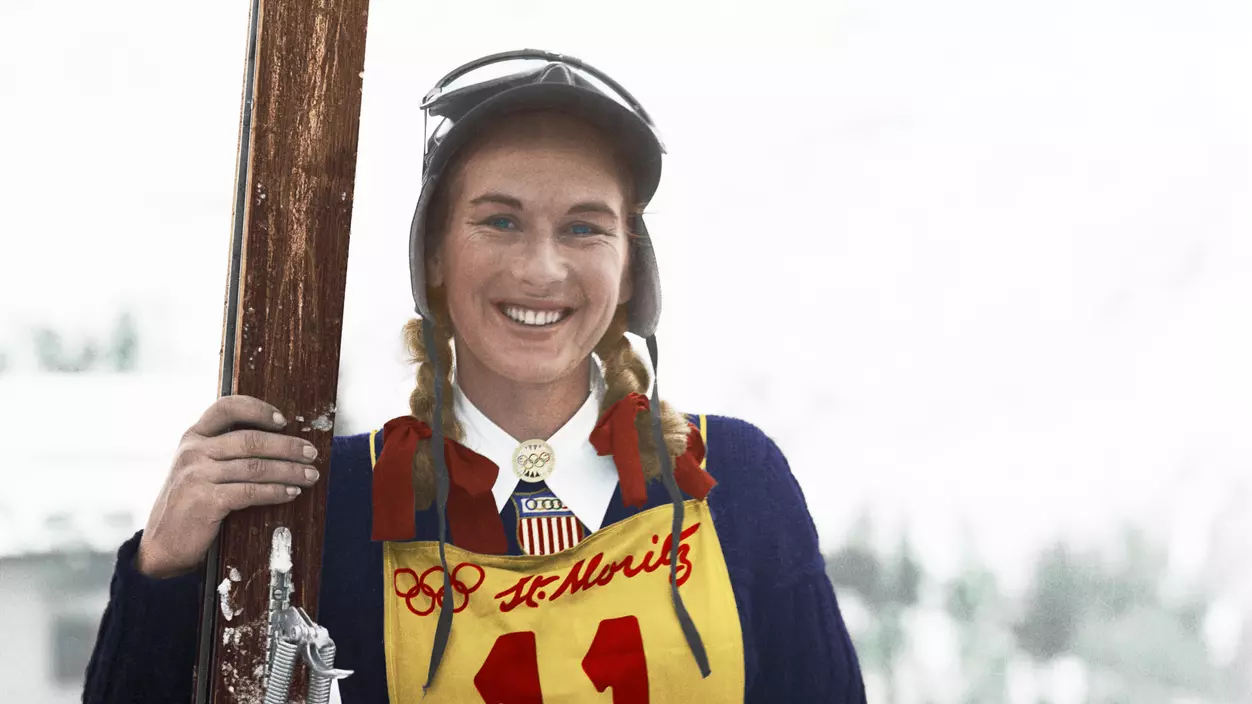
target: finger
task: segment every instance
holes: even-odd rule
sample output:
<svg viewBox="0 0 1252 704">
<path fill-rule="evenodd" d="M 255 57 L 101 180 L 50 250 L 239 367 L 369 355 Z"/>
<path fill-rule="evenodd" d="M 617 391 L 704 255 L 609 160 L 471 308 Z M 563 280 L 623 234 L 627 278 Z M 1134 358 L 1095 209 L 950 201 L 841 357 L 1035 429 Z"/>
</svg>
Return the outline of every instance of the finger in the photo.
<svg viewBox="0 0 1252 704">
<path fill-rule="evenodd" d="M 301 488 L 278 484 L 236 483 L 214 485 L 215 500 L 227 513 L 255 506 L 283 504 L 293 500 L 301 493 Z"/>
<path fill-rule="evenodd" d="M 191 429 L 194 433 L 206 437 L 218 436 L 238 426 L 248 426 L 267 429 L 278 429 L 285 426 L 286 420 L 278 409 L 272 405 L 254 397 L 242 395 L 223 396 L 213 403 Z"/>
<path fill-rule="evenodd" d="M 211 468 L 206 475 L 207 480 L 215 484 L 238 483 L 264 483 L 282 484 L 306 487 L 314 484 L 320 475 L 317 470 L 306 464 L 262 459 L 253 457 L 211 463 Z"/>
<path fill-rule="evenodd" d="M 205 440 L 201 443 L 203 450 L 208 457 L 215 460 L 249 459 L 254 458 L 289 461 L 307 464 L 317 458 L 316 450 L 311 443 L 305 440 L 270 432 L 249 429 L 233 431 Z"/>
</svg>

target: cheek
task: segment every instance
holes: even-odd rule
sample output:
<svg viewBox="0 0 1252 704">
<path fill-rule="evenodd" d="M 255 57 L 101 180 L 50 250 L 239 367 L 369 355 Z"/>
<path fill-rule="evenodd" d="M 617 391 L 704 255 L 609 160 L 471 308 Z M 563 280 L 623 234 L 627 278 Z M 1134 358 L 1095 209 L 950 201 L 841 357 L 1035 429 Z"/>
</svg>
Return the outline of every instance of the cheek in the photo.
<svg viewBox="0 0 1252 704">
<path fill-rule="evenodd" d="M 628 302 L 633 296 L 633 272 L 630 263 L 629 256 L 623 256 L 623 263 L 618 272 L 619 282 L 619 304 Z"/>
<path fill-rule="evenodd" d="M 607 288 L 616 296 L 619 305 L 629 300 L 633 288 L 632 284 L 628 250 L 623 247 L 616 250 L 610 262 L 606 263 L 604 274 Z"/>
<path fill-rule="evenodd" d="M 626 268 L 619 262 L 614 262 L 605 266 L 600 274 L 599 279 L 602 283 L 601 285 L 606 296 L 610 296 L 615 299 L 620 303 L 624 289 L 624 280 L 626 276 Z"/>
<path fill-rule="evenodd" d="M 441 270 L 444 295 L 455 328 L 462 328 L 467 321 L 466 316 L 475 304 L 477 293 L 484 287 L 484 283 L 490 276 L 492 265 L 481 250 L 461 243 L 446 247 L 441 258 Z"/>
<path fill-rule="evenodd" d="M 495 265 L 487 251 L 481 247 L 474 247 L 471 243 L 459 242 L 447 248 L 442 259 L 442 267 L 443 279 L 450 296 L 471 290 L 488 275 Z"/>
</svg>

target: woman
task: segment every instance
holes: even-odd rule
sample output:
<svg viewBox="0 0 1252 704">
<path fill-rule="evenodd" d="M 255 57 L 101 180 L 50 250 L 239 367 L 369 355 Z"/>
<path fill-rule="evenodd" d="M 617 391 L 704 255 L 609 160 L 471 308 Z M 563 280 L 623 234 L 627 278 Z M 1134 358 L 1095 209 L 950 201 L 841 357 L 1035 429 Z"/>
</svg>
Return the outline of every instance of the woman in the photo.
<svg viewBox="0 0 1252 704">
<path fill-rule="evenodd" d="M 543 52 L 511 52 L 474 61 L 441 80 L 422 105 L 440 123 L 426 143 L 422 188 L 409 244 L 417 314 L 404 332 L 419 368 L 409 414 L 387 422 L 381 431 L 334 440 L 319 618 L 339 647 L 336 665 L 356 672 L 338 683 L 343 702 L 414 701 L 424 693 L 437 701 L 505 702 L 604 701 L 610 687 L 614 702 L 865 702 L 861 673 L 829 583 L 805 501 L 778 447 L 754 426 L 729 418 L 681 415 L 658 400 L 657 387 L 624 334 L 644 336 L 655 365 L 661 282 L 641 212 L 658 185 L 663 147 L 645 111 L 615 82 L 577 60 Z M 87 678 L 86 701 L 185 701 L 194 657 L 199 567 L 222 517 L 244 506 L 283 501 L 317 479 L 300 440 L 279 434 L 275 408 L 256 399 L 233 397 L 217 401 L 188 433 L 147 527 L 121 548 L 112 594 Z M 482 78 L 488 65 L 525 59 L 545 61 L 499 78 Z"/>
</svg>

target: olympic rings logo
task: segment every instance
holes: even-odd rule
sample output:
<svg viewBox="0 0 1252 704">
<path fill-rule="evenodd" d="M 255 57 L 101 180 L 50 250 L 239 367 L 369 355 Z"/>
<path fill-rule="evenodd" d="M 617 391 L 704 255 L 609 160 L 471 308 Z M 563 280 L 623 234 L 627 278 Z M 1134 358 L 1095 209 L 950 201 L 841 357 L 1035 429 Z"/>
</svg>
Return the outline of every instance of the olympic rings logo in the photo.
<svg viewBox="0 0 1252 704">
<path fill-rule="evenodd" d="M 523 503 L 524 509 L 532 511 L 539 510 L 543 510 L 547 511 L 564 509 L 565 507 L 563 503 L 560 499 L 553 497 L 535 499 L 535 498 L 526 499 Z"/>
<path fill-rule="evenodd" d="M 393 575 L 393 585 L 396 595 L 405 600 L 407 608 L 414 614 L 420 616 L 430 615 L 437 607 L 442 607 L 444 599 L 444 588 L 442 584 L 443 569 L 439 564 L 431 567 L 418 576 L 414 570 L 407 568 L 397 568 Z M 482 567 L 471 563 L 461 563 L 451 572 L 451 585 L 454 593 L 459 593 L 464 597 L 459 606 L 455 604 L 457 596 L 453 595 L 454 613 L 459 613 L 468 606 L 469 596 L 481 586 L 485 578 L 485 572 Z M 468 584 L 460 579 L 459 574 L 466 568 L 477 572 L 477 578 L 472 584 Z M 404 591 L 399 584 L 399 576 L 406 572 L 415 584 Z M 434 574 L 440 575 L 438 589 L 433 588 L 427 583 L 427 579 Z M 413 605 L 415 600 L 428 602 L 421 608 L 417 608 Z"/>
<path fill-rule="evenodd" d="M 519 455 L 517 459 L 518 465 L 527 471 L 531 471 L 537 468 L 541 469 L 546 466 L 551 459 L 551 455 L 545 451 L 544 452 L 532 453 L 525 455 Z"/>
</svg>

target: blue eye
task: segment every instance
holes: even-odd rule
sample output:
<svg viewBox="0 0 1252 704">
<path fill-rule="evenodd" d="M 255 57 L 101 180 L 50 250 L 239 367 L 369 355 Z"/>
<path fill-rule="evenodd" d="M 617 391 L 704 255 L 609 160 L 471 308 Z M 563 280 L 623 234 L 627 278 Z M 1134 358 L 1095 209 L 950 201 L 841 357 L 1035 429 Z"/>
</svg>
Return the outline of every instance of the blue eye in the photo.
<svg viewBox="0 0 1252 704">
<path fill-rule="evenodd" d="M 503 229 L 507 230 L 511 229 L 515 229 L 515 223 L 509 218 L 501 216 L 488 218 L 487 224 L 492 227 L 499 229 Z"/>
<path fill-rule="evenodd" d="M 602 232 L 600 229 L 584 223 L 578 223 L 570 226 L 571 234 L 578 236 L 585 236 L 597 234 Z"/>
</svg>

